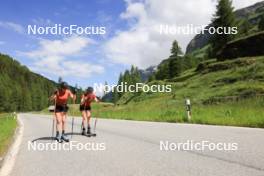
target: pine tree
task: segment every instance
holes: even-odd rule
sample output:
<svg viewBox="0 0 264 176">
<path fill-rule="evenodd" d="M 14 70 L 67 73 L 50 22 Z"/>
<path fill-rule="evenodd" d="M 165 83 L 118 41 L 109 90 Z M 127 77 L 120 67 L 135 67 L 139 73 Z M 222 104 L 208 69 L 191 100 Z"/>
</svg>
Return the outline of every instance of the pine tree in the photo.
<svg viewBox="0 0 264 176">
<path fill-rule="evenodd" d="M 261 17 L 261 18 L 258 25 L 259 30 L 262 31 L 264 30 L 264 13 Z"/>
<path fill-rule="evenodd" d="M 123 82 L 125 82 L 129 85 L 131 85 L 132 81 L 131 79 L 129 70 L 126 70 L 123 76 Z"/>
<path fill-rule="evenodd" d="M 174 40 L 172 45 L 171 52 L 171 56 L 176 57 L 182 54 L 183 53 L 180 46 L 179 46 L 177 41 L 175 40 Z"/>
<path fill-rule="evenodd" d="M 116 89 L 114 89 L 112 97 L 113 100 L 112 100 L 115 105 L 116 105 L 119 99 L 120 98 Z"/>
<path fill-rule="evenodd" d="M 156 78 L 155 79 L 155 74 L 153 74 L 148 78 L 147 82 L 151 82 L 155 80 Z"/>
<path fill-rule="evenodd" d="M 0 54 L 0 112 L 20 111 L 24 111 L 39 110 L 45 108 L 47 104 L 47 97 L 53 92 L 56 85 L 55 83 L 37 74 L 30 72 L 28 68 L 24 66 L 20 65 L 21 64 L 9 56 Z"/>
<path fill-rule="evenodd" d="M 8 101 L 8 97 L 6 88 L 1 82 L 0 85 L 0 93 L 1 91 L 0 96 L 0 106 L 1 104 L 0 109 L 0 113 L 7 111 L 7 107 L 6 106 L 8 102 L 6 101 Z"/>
<path fill-rule="evenodd" d="M 108 90 L 108 85 L 107 81 L 105 81 L 104 86 L 103 97 L 111 90 Z"/>
<path fill-rule="evenodd" d="M 114 88 L 113 95 L 113 101 L 114 103 L 118 101 L 121 96 L 123 95 L 122 92 L 117 92 L 116 88 L 115 90 Z M 120 73 L 117 85 L 120 85 L 125 82 L 124 77 L 122 73 Z"/>
<path fill-rule="evenodd" d="M 181 66 L 182 68 L 181 57 L 178 55 L 182 54 L 182 51 L 176 40 L 174 40 L 172 44 L 171 53 L 171 57 L 170 55 L 168 66 L 167 65 L 168 69 L 168 77 L 166 78 L 172 78 L 179 75 L 182 70 Z"/>
<path fill-rule="evenodd" d="M 243 35 L 243 34 L 248 35 L 251 27 L 251 24 L 249 23 L 249 19 L 244 19 L 241 26 L 240 27 L 239 33 Z"/>
<path fill-rule="evenodd" d="M 157 74 L 156 72 L 155 77 L 158 81 L 159 80 L 168 79 L 170 76 L 169 68 L 169 64 L 167 63 L 165 63 L 158 66 Z"/>
<path fill-rule="evenodd" d="M 213 18 L 213 26 L 216 30 L 219 27 L 224 27 L 228 28 L 230 27 L 234 27 L 236 22 L 234 13 L 233 12 L 232 1 L 230 0 L 219 0 L 218 3 L 216 12 Z M 212 53 L 214 57 L 218 54 L 216 53 L 219 52 L 224 46 L 225 45 L 234 38 L 234 36 L 230 34 L 221 34 L 215 33 L 211 38 L 212 49 Z"/>
<path fill-rule="evenodd" d="M 130 84 L 132 85 L 135 85 L 137 83 L 142 82 L 139 70 L 138 68 L 132 65 L 131 68 L 129 78 L 130 76 L 130 82 L 131 80 Z"/>
</svg>

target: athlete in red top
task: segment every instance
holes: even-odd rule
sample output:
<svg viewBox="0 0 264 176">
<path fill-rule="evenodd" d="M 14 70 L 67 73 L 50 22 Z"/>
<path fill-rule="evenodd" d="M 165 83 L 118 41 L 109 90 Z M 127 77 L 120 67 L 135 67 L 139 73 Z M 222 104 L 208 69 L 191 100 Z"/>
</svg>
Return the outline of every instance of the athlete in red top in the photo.
<svg viewBox="0 0 264 176">
<path fill-rule="evenodd" d="M 91 103 L 94 101 L 98 102 L 98 100 L 93 92 L 94 92 L 92 87 L 88 87 L 85 93 L 86 94 L 83 94 L 81 99 L 80 110 L 82 113 L 82 124 L 83 128 L 82 131 L 82 135 L 85 135 L 86 131 L 85 124 L 86 119 L 87 121 L 87 133 L 88 135 L 91 134 L 90 127 L 91 110 Z"/>
<path fill-rule="evenodd" d="M 68 109 L 67 102 L 69 98 L 69 97 L 73 99 L 75 103 L 76 97 L 77 96 L 73 94 L 68 88 L 68 87 L 67 83 L 63 82 L 60 85 L 59 89 L 57 90 L 51 98 L 54 100 L 55 104 L 55 108 L 56 124 L 56 139 L 58 142 L 62 142 L 62 140 L 69 142 L 69 140 L 65 134 L 66 122 L 66 116 Z"/>
</svg>

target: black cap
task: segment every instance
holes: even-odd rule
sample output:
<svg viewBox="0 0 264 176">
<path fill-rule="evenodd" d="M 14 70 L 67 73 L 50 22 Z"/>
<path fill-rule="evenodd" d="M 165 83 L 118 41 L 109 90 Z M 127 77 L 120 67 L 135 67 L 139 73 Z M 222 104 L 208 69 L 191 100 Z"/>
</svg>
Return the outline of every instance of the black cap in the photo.
<svg viewBox="0 0 264 176">
<path fill-rule="evenodd" d="M 72 92 L 75 96 L 76 95 L 78 90 L 77 89 L 73 89 Z"/>
<path fill-rule="evenodd" d="M 59 89 L 67 89 L 68 88 L 68 84 L 65 82 L 61 82 L 59 85 Z"/>
<path fill-rule="evenodd" d="M 93 93 L 94 90 L 93 87 L 89 87 L 86 89 L 86 93 L 89 93 L 87 94 L 92 93 Z"/>
</svg>

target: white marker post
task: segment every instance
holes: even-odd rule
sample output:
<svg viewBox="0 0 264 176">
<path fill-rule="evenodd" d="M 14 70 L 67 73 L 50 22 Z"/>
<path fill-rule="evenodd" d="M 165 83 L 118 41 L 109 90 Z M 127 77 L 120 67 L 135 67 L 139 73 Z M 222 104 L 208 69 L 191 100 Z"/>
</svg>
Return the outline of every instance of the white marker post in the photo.
<svg viewBox="0 0 264 176">
<path fill-rule="evenodd" d="M 191 103 L 190 99 L 187 98 L 185 101 L 186 107 L 187 117 L 189 122 L 191 119 Z"/>
<path fill-rule="evenodd" d="M 13 112 L 13 117 L 15 120 L 17 116 L 16 113 L 17 112 Z"/>
</svg>

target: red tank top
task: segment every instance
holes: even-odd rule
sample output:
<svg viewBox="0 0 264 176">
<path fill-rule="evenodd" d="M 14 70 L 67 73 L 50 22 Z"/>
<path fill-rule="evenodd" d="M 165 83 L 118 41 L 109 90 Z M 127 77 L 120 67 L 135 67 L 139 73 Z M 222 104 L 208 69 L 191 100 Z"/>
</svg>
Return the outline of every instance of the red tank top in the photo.
<svg viewBox="0 0 264 176">
<path fill-rule="evenodd" d="M 84 102 L 84 106 L 86 106 L 86 107 L 91 105 L 91 103 L 94 99 L 95 101 L 96 95 L 94 94 L 86 94 L 88 95 L 83 94 L 82 97 L 82 98 L 86 98 L 86 101 Z"/>
<path fill-rule="evenodd" d="M 67 89 L 66 91 L 58 91 L 56 95 L 56 104 L 59 105 L 66 105 L 69 97 L 70 97 L 72 93 L 71 94 L 70 90 Z"/>
</svg>

